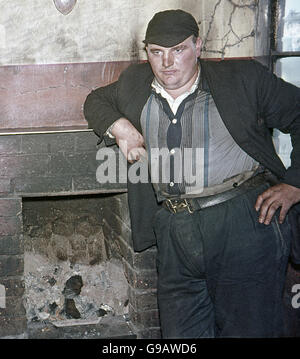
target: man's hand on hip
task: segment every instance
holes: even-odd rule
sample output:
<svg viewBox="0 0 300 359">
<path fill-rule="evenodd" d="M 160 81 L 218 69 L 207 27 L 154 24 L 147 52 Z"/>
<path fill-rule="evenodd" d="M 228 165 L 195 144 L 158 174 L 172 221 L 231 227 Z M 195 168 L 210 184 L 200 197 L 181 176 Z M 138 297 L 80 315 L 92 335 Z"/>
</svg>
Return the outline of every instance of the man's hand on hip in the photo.
<svg viewBox="0 0 300 359">
<path fill-rule="evenodd" d="M 128 162 L 132 163 L 138 160 L 142 157 L 146 157 L 146 151 L 144 145 L 144 141 L 143 137 L 131 123 L 125 118 L 119 118 L 114 124 L 111 130 L 111 134 L 115 137 L 118 145 Z"/>
<path fill-rule="evenodd" d="M 281 207 L 279 218 L 279 223 L 283 223 L 287 213 L 291 206 L 295 204 L 300 201 L 300 188 L 295 187 L 284 183 L 280 183 L 271 187 L 258 196 L 255 206 L 256 211 L 260 211 L 259 218 L 259 222 L 268 225 L 271 221 L 277 209 Z"/>
</svg>

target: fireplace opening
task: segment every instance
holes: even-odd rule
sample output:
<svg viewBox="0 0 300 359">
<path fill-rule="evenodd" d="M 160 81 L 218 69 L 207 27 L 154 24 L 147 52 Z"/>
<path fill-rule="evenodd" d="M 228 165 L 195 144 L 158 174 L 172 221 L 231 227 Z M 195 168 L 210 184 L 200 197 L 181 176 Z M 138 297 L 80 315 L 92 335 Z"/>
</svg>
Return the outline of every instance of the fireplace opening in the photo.
<svg viewBox="0 0 300 359">
<path fill-rule="evenodd" d="M 28 323 L 51 323 L 59 326 L 72 320 L 78 323 L 83 322 L 91 324 L 96 323 L 103 317 L 122 317 L 126 319 L 128 312 L 128 282 L 125 275 L 121 255 L 110 234 L 104 231 L 107 216 L 111 217 L 113 204 L 120 203 L 120 194 L 108 195 L 65 196 L 49 197 L 23 198 L 22 207 L 23 225 L 24 261 L 24 281 L 25 285 L 24 304 Z"/>
<path fill-rule="evenodd" d="M 92 131 L 64 131 L 6 134 L 2 135 L 1 160 L 6 176 L 1 183 L 0 216 L 1 225 L 0 242 L 0 338 L 12 337 L 51 338 L 83 337 L 88 328 L 102 334 L 97 337 L 105 338 L 135 335 L 139 338 L 160 338 L 160 328 L 156 290 L 157 286 L 156 247 L 152 247 L 142 252 L 134 252 L 128 209 L 126 184 L 101 184 L 96 181 L 95 174 L 99 165 L 96 155 L 98 139 Z M 75 324 L 59 331 L 55 325 L 67 324 Z M 32 327 L 42 329 L 32 331 Z"/>
</svg>

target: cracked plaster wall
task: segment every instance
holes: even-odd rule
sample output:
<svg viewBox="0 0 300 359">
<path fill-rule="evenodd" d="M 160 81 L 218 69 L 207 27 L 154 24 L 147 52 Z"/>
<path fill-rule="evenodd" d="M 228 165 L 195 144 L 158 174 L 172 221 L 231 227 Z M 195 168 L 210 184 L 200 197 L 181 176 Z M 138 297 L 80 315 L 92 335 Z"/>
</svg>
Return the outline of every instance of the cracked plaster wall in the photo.
<svg viewBox="0 0 300 359">
<path fill-rule="evenodd" d="M 202 57 L 250 57 L 254 55 L 254 48 L 258 10 L 258 0 L 249 1 L 245 0 L 216 0 L 214 1 L 201 1 L 202 6 L 200 20 L 200 34 L 202 32 L 203 42 Z"/>
<path fill-rule="evenodd" d="M 266 46 L 257 46 L 256 41 L 261 32 L 256 26 L 264 24 L 259 17 L 264 14 L 261 10 L 261 4 L 267 4 L 268 0 L 163 0 L 154 0 L 150 2 L 146 0 L 132 0 L 96 1 L 79 0 L 70 14 L 65 16 L 57 11 L 52 0 L 16 0 L 12 1 L 0 0 L 0 65 L 37 64 L 87 62 L 126 61 L 136 59 L 145 59 L 142 42 L 147 24 L 155 12 L 172 8 L 180 8 L 191 12 L 199 23 L 201 35 L 203 39 L 203 50 L 202 57 L 247 57 L 261 54 Z M 260 36 L 263 43 L 266 39 Z"/>
</svg>

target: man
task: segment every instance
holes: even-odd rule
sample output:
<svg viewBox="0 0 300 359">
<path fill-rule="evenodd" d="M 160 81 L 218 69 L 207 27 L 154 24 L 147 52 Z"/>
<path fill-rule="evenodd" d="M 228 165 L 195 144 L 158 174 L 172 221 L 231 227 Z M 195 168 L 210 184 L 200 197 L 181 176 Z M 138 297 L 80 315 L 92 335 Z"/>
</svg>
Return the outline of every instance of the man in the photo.
<svg viewBox="0 0 300 359">
<path fill-rule="evenodd" d="M 287 214 L 300 200 L 300 96 L 298 88 L 277 78 L 256 61 L 224 61 L 216 62 L 199 60 L 201 45 L 198 26 L 193 16 L 181 10 L 168 10 L 156 14 L 148 24 L 145 41 L 148 63 L 132 66 L 122 73 L 118 81 L 108 86 L 92 91 L 85 102 L 84 111 L 89 125 L 107 145 L 117 143 L 130 163 L 143 159 L 147 153 L 153 183 L 128 183 L 128 195 L 134 250 L 141 251 L 157 242 L 158 296 L 162 334 L 164 338 L 230 337 L 272 337 L 282 335 L 282 293 L 291 239 L 291 226 Z M 274 150 L 270 129 L 275 127 L 291 134 L 293 143 L 292 166 L 286 170 Z M 158 164 L 159 180 L 154 179 L 153 168 Z M 168 156 L 159 156 L 163 150 L 167 150 Z"/>
</svg>

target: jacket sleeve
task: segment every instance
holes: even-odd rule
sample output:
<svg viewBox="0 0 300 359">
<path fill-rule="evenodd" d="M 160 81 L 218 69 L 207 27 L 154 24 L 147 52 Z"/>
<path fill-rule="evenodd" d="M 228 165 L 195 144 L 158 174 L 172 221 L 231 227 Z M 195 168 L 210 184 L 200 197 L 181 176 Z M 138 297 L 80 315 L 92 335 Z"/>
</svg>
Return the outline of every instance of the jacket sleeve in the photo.
<svg viewBox="0 0 300 359">
<path fill-rule="evenodd" d="M 265 120 L 268 128 L 276 128 L 285 133 L 290 133 L 292 145 L 293 148 L 291 154 L 291 165 L 287 170 L 283 180 L 286 183 L 300 188 L 300 88 L 297 87 L 277 77 L 260 64 L 256 63 L 259 81 L 258 95 L 260 114 Z"/>
<path fill-rule="evenodd" d="M 87 97 L 85 101 L 83 109 L 85 118 L 88 123 L 88 127 L 93 129 L 95 133 L 99 136 L 100 140 L 98 141 L 101 142 L 104 138 L 106 145 L 110 145 L 115 144 L 115 140 L 105 136 L 105 133 L 109 127 L 114 122 L 123 116 L 118 107 L 118 81 L 107 86 L 98 88 L 98 89 L 92 91 Z"/>
</svg>

